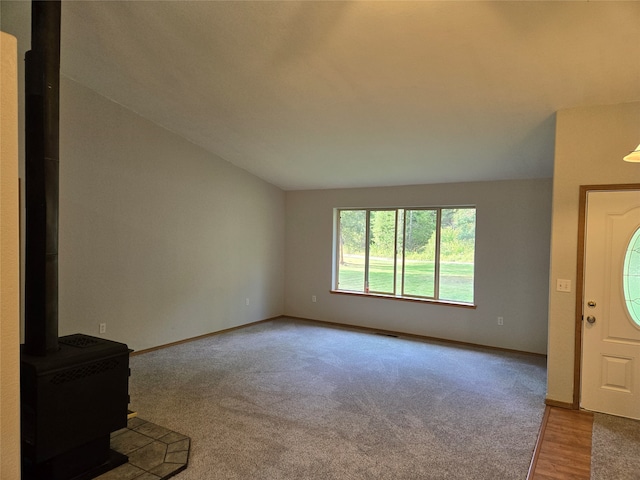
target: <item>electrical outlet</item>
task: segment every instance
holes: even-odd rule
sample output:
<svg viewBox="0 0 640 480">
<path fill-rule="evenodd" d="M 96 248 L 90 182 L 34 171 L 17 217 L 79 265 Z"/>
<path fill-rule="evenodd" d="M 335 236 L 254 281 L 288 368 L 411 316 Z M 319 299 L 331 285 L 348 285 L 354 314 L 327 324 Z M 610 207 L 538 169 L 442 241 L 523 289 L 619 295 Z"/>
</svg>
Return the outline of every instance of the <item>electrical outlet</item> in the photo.
<svg viewBox="0 0 640 480">
<path fill-rule="evenodd" d="M 100 323 L 99 326 L 99 333 L 102 334 L 106 333 L 106 323 Z"/>
<path fill-rule="evenodd" d="M 504 321 L 503 317 L 497 317 L 497 321 L 500 326 L 504 325 Z"/>
<path fill-rule="evenodd" d="M 247 297 L 245 302 L 246 306 L 249 306 L 250 304 L 250 299 Z"/>
<path fill-rule="evenodd" d="M 317 300 L 317 299 L 316 295 L 312 295 L 312 302 L 314 302 L 314 304 Z"/>
</svg>

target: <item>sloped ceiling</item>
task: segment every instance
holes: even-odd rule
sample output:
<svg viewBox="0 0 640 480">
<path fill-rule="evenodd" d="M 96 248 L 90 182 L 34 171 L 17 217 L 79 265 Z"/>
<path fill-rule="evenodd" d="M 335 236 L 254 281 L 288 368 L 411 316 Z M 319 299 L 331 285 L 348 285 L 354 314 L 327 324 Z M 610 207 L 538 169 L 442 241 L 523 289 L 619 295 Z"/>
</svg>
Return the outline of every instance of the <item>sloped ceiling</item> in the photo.
<svg viewBox="0 0 640 480">
<path fill-rule="evenodd" d="M 551 177 L 553 169 L 555 112 L 561 108 L 640 101 L 640 2 L 424 2 L 196 1 L 63 2 L 62 13 L 62 73 L 232 163 L 284 189 L 332 188 Z M 640 140 L 628 139 L 630 151 Z"/>
</svg>

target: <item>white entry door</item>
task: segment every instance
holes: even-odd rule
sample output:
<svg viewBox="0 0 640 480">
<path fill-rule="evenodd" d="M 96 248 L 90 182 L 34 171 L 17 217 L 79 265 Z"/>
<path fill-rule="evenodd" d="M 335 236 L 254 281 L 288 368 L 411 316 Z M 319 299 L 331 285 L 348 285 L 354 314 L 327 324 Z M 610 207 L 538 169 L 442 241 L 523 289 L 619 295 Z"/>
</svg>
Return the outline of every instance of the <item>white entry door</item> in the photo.
<svg viewBox="0 0 640 480">
<path fill-rule="evenodd" d="M 585 409 L 629 418 L 640 419 L 640 190 L 622 190 L 618 191 L 594 191 L 588 193 L 585 246 L 581 384 L 581 397 L 580 406 Z"/>
</svg>

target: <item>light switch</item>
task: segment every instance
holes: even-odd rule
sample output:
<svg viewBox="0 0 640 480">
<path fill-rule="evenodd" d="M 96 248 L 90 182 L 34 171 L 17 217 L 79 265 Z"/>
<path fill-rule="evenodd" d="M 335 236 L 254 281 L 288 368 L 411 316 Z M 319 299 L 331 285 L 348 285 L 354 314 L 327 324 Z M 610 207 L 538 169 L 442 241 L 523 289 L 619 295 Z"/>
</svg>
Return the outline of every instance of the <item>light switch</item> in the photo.
<svg viewBox="0 0 640 480">
<path fill-rule="evenodd" d="M 557 291 L 562 292 L 571 292 L 571 280 L 567 279 L 557 279 Z"/>
</svg>

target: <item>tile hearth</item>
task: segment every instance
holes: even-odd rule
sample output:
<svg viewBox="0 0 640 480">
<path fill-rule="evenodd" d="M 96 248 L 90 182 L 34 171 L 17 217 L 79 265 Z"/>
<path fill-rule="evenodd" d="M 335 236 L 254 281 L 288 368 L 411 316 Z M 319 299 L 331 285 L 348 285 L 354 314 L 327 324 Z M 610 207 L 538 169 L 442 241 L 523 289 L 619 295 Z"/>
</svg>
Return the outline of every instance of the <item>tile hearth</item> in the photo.
<svg viewBox="0 0 640 480">
<path fill-rule="evenodd" d="M 190 438 L 186 436 L 139 418 L 135 417 L 128 420 L 127 427 L 112 433 L 111 438 L 111 448 L 129 457 L 129 462 L 99 476 L 94 480 L 165 480 L 184 470 L 187 466 L 190 449 Z"/>
</svg>

